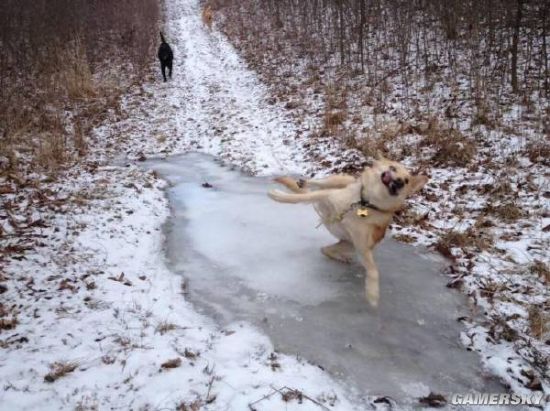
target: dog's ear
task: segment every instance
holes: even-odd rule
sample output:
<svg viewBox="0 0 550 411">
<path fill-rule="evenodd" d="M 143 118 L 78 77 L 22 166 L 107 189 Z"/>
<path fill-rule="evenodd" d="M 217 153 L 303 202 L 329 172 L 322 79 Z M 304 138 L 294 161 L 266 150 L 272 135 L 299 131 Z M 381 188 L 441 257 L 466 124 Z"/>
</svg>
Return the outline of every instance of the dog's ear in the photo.
<svg viewBox="0 0 550 411">
<path fill-rule="evenodd" d="M 380 150 L 377 150 L 375 156 L 374 155 L 375 160 L 382 161 L 389 161 L 388 159 L 384 157 L 384 156 Z"/>
<path fill-rule="evenodd" d="M 429 177 L 425 175 L 412 175 L 410 179 L 410 194 L 420 191 L 429 180 Z"/>
</svg>

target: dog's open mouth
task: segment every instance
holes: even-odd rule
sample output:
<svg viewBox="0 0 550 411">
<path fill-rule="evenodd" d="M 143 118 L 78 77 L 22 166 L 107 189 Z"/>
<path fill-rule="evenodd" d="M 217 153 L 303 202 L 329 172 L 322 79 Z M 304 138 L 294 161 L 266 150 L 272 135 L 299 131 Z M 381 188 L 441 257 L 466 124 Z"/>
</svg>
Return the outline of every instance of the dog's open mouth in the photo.
<svg viewBox="0 0 550 411">
<path fill-rule="evenodd" d="M 398 195 L 399 191 L 404 185 L 403 180 L 400 178 L 394 179 L 392 175 L 391 171 L 384 171 L 381 175 L 381 180 L 383 184 L 387 187 L 390 194 L 390 195 L 394 196 Z"/>
</svg>

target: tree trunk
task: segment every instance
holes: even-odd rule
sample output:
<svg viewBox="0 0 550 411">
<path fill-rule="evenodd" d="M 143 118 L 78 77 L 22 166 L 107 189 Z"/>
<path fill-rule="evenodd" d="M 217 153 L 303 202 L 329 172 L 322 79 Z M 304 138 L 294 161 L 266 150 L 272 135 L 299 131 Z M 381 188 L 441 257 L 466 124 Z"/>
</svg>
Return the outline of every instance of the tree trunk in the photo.
<svg viewBox="0 0 550 411">
<path fill-rule="evenodd" d="M 360 2 L 360 17 L 359 36 L 358 43 L 360 55 L 361 69 L 361 73 L 364 73 L 364 50 L 363 39 L 364 35 L 363 33 L 365 22 L 365 0 L 359 0 Z"/>
<path fill-rule="evenodd" d="M 511 84 L 513 92 L 516 93 L 518 92 L 517 66 L 517 57 L 519 37 L 520 26 L 521 26 L 523 0 L 517 0 L 517 6 L 512 43 L 512 47 L 511 54 L 512 52 L 511 61 Z"/>
<path fill-rule="evenodd" d="M 339 10 L 338 9 L 339 17 L 339 35 L 340 39 L 339 43 L 340 49 L 340 62 L 343 67 L 344 63 L 344 25 L 343 4 L 343 0 L 339 0 L 338 4 Z"/>
<path fill-rule="evenodd" d="M 546 36 L 547 36 L 547 25 L 548 13 L 550 6 L 547 4 L 541 12 L 542 22 L 542 55 L 544 67 L 543 66 L 544 74 L 544 87 L 545 95 L 548 99 L 549 93 L 549 74 L 550 76 L 548 65 L 548 56 Z"/>
</svg>

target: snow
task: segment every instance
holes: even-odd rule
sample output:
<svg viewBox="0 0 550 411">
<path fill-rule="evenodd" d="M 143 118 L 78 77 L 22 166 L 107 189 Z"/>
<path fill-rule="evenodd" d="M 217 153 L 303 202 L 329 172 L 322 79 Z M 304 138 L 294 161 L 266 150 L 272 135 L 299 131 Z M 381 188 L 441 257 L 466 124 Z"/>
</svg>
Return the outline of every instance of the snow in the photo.
<svg viewBox="0 0 550 411">
<path fill-rule="evenodd" d="M 259 326 L 237 318 L 220 325 L 187 300 L 187 285 L 166 266 L 163 228 L 170 213 L 165 181 L 125 160 L 142 156 L 159 158 L 190 151 L 204 152 L 255 175 L 328 173 L 303 147 L 307 139 L 304 128 L 315 128 L 307 116 L 301 130 L 279 102 L 270 105 L 270 94 L 222 35 L 202 27 L 198 0 L 168 0 L 166 34 L 176 53 L 174 79 L 165 84 L 156 82 L 135 88 L 125 97 L 122 120 L 97 127 L 90 143 L 95 149 L 83 163 L 65 171 L 57 182 L 44 182 L 46 188 L 35 202 L 17 201 L 20 193 L 5 196 L 14 204 L 13 224 L 28 225 L 33 248 L 2 267 L 8 289 L 2 295 L 2 307 L 19 321 L 14 329 L 0 330 L 0 409 L 175 409 L 178 405 L 196 402 L 207 410 L 246 409 L 251 403 L 256 410 L 348 410 L 373 408 L 372 397 L 359 400 L 356 390 L 303 359 L 274 352 L 274 338 Z M 507 343 L 492 344 L 488 328 L 472 322 L 461 338 L 465 346 L 481 352 L 486 368 L 506 381 L 516 392 L 523 392 L 526 378 L 520 374 L 533 354 L 528 346 L 541 343 L 529 340 L 520 347 Z M 490 280 L 518 289 L 522 287 L 537 291 L 525 298 L 527 304 L 544 304 L 549 293 L 530 277 L 504 274 L 518 267 L 482 253 L 465 282 L 466 293 L 476 297 L 478 309 L 521 316 L 517 321 L 526 326 L 526 312 L 506 303 L 491 307 L 479 294 L 479 283 Z M 311 279 L 317 274 L 313 270 L 283 282 L 273 281 L 272 272 L 258 270 L 257 278 L 241 277 L 253 284 L 257 298 L 270 302 L 270 293 L 304 301 L 313 305 L 335 296 L 335 288 Z M 431 222 L 438 227 L 468 227 L 473 221 L 457 220 L 445 211 L 457 202 L 450 194 L 467 179 L 473 184 L 483 179 L 483 172 L 457 176 L 445 169 L 433 169 L 433 181 L 448 182 L 453 191 L 434 186 L 432 190 L 443 199 L 436 204 L 413 203 L 413 210 L 421 213 L 427 209 L 439 217 Z M 499 247 L 514 251 L 521 265 L 543 257 L 549 234 L 538 236 L 539 231 L 526 229 L 521 240 L 498 242 Z M 211 240 L 215 222 L 208 223 L 192 229 L 197 234 L 192 245 L 197 251 L 219 254 L 215 264 L 241 265 L 242 261 L 232 260 L 227 248 Z M 343 157 L 339 144 L 320 139 L 312 151 L 331 165 Z M 74 362 L 77 368 L 51 383 L 43 380 L 55 362 Z M 223 203 L 215 191 L 195 197 L 190 187 L 185 199 L 199 218 L 209 210 L 199 208 L 204 195 Z M 249 237 L 252 246 L 245 257 L 251 260 L 272 244 L 260 237 Z M 409 395 L 426 395 L 426 383 L 402 385 Z M 534 199 L 524 192 L 520 201 L 548 209 L 548 199 Z M 285 401 L 279 391 L 288 392 L 288 388 L 301 390 L 307 397 Z M 415 234 L 419 243 L 431 243 L 427 232 L 405 228 L 398 232 Z M 482 196 L 474 196 L 462 206 L 476 209 L 485 205 Z M 319 231 L 305 232 L 305 242 L 325 239 Z M 177 185 L 178 170 L 162 170 L 166 179 Z M 162 368 L 162 364 L 179 357 L 182 364 L 175 368 Z M 13 229 L 9 219 L 1 220 L 3 232 L 9 235 Z M 35 207 L 29 221 L 16 214 Z M 542 177 L 531 182 L 543 190 L 548 182 Z M 423 316 L 413 319 L 420 328 L 430 324 Z M 225 236 L 237 236 L 238 229 L 228 226 Z M 361 161 L 362 157 L 351 151 L 344 158 Z M 274 240 L 278 248 L 286 244 L 282 234 Z M 248 216 L 254 217 L 244 202 L 239 205 Z M 289 263 L 292 271 L 302 261 L 298 258 Z M 303 212 L 303 225 L 315 222 Z M 363 388 L 367 391 L 374 387 L 365 379 Z M 312 284 L 309 294 L 304 292 L 304 283 Z M 538 248 L 526 257 L 527 246 Z M 187 212 L 175 206 L 177 213 Z"/>
<path fill-rule="evenodd" d="M 141 136 L 141 143 L 138 149 L 146 154 L 192 150 L 208 153 L 255 174 L 284 173 L 303 173 L 305 169 L 302 160 L 303 154 L 299 144 L 294 144 L 296 129 L 291 117 L 279 106 L 268 105 L 269 94 L 265 86 L 260 83 L 253 71 L 249 70 L 233 48 L 220 33 L 206 31 L 200 18 L 201 12 L 199 1 L 167 1 L 167 38 L 174 50 L 175 57 L 174 70 L 174 79 L 160 87 L 160 97 L 168 107 L 158 106 L 159 116 L 166 120 L 167 114 L 160 111 L 170 109 L 174 118 L 167 125 L 159 124 L 161 131 L 164 126 L 167 131 L 156 132 L 163 137 L 174 132 L 178 137 L 175 141 L 171 138 L 160 142 L 147 135 Z"/>
</svg>

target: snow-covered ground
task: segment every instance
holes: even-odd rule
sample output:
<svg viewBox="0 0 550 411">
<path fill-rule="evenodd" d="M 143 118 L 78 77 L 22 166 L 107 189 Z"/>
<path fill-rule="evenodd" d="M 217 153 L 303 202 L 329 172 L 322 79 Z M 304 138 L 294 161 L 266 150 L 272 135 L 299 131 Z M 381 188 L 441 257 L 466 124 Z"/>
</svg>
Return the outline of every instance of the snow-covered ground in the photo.
<svg viewBox="0 0 550 411">
<path fill-rule="evenodd" d="M 318 409 L 354 410 L 349 391 L 316 366 L 302 360 L 273 352 L 273 346 L 267 337 L 248 324 L 236 322 L 221 328 L 199 313 L 186 301 L 182 277 L 167 270 L 164 259 L 162 226 L 169 213 L 163 181 L 136 166 L 117 166 L 125 156 L 165 154 L 188 150 L 203 150 L 254 172 L 302 171 L 300 155 L 286 139 L 293 125 L 279 111 L 265 102 L 265 91 L 227 42 L 203 28 L 197 0 L 172 0 L 167 2 L 167 37 L 174 47 L 176 62 L 173 81 L 163 84 L 159 81 L 134 90 L 125 100 L 123 116 L 127 118 L 115 124 L 107 123 L 95 130 L 92 139 L 93 154 L 81 164 L 64 171 L 58 182 L 44 183 L 40 191 L 27 190 L 35 194 L 33 202 L 20 202 L 23 191 L 3 196 L 3 229 L 8 235 L 3 245 L 8 248 L 14 225 L 28 227 L 30 247 L 12 255 L 2 274 L 2 328 L 0 336 L 0 410 L 45 409 L 116 409 L 245 410 Z M 32 220 L 17 218 L 32 209 Z"/>
<path fill-rule="evenodd" d="M 161 227 L 169 211 L 163 192 L 164 183 L 152 175 L 135 169 L 102 167 L 93 172 L 67 175 L 72 181 L 65 193 L 81 200 L 47 222 L 49 229 L 40 230 L 47 240 L 43 247 L 29 252 L 21 261 L 14 261 L 8 266 L 9 290 L 2 296 L 5 302 L 17 302 L 18 325 L 14 330 L 2 332 L 2 356 L 0 360 L 0 410 L 34 409 L 142 409 L 175 409 L 179 404 L 210 403 L 208 409 L 246 409 L 247 405 L 285 386 L 297 389 L 317 400 L 335 401 L 335 409 L 353 409 L 341 388 L 316 367 L 282 355 L 277 355 L 278 368 L 273 368 L 273 346 L 267 338 L 248 325 L 236 323 L 220 329 L 210 320 L 196 313 L 183 295 L 182 278 L 167 270 L 163 259 Z M 258 402 L 257 410 L 283 408 L 281 395 L 274 395 L 270 399 Z M 74 365 L 74 371 L 51 382 L 46 378 L 59 367 Z M 320 409 L 312 402 L 304 409 Z M 52 213 L 43 212 L 40 218 L 48 218 Z M 168 368 L 170 360 L 177 368 Z"/>
<path fill-rule="evenodd" d="M 140 145 L 127 148 L 133 152 L 141 151 L 147 154 L 161 153 L 165 154 L 190 150 L 209 153 L 252 173 L 261 174 L 280 172 L 304 173 L 302 146 L 294 143 L 295 129 L 292 118 L 281 109 L 269 104 L 267 90 L 259 81 L 254 73 L 248 69 L 233 48 L 221 34 L 205 28 L 200 18 L 201 10 L 197 1 L 167 1 L 166 22 L 167 38 L 174 50 L 175 58 L 173 80 L 148 94 L 155 99 L 157 104 L 153 113 L 148 110 L 142 119 L 150 118 L 154 126 L 145 120 L 138 132 L 135 128 L 134 118 L 130 118 L 126 125 L 131 133 L 139 139 Z M 127 104 L 142 104 L 138 99 Z"/>
<path fill-rule="evenodd" d="M 138 159 L 190 151 L 206 152 L 255 174 L 304 173 L 321 167 L 308 161 L 303 145 L 305 138 L 294 128 L 293 121 L 278 104 L 271 104 L 266 90 L 223 37 L 205 28 L 200 19 L 200 9 L 197 0 L 167 0 L 166 35 L 177 57 L 172 80 L 164 84 L 159 81 L 134 88 L 125 99 L 121 121 L 101 125 L 90 138 L 91 154 L 82 163 L 62 172 L 61 178 L 51 183 L 46 177 L 39 188 L 29 185 L 20 192 L 10 192 L 10 181 L 2 181 L 2 244 L 7 250 L 13 243 L 14 227 L 26 229 L 28 247 L 14 250 L 0 273 L 0 382 L 0 409 L 83 409 L 280 410 L 351 410 L 385 406 L 384 400 L 376 404 L 359 403 L 354 392 L 314 365 L 300 359 L 273 352 L 273 345 L 265 335 L 247 323 L 237 322 L 221 327 L 196 311 L 186 299 L 186 284 L 165 266 L 162 227 L 169 214 L 165 181 L 133 164 L 127 166 L 125 158 Z M 495 371 L 507 367 L 500 351 L 494 361 Z"/>
</svg>

